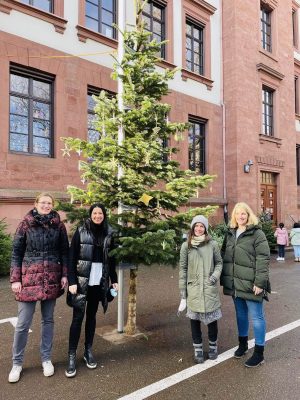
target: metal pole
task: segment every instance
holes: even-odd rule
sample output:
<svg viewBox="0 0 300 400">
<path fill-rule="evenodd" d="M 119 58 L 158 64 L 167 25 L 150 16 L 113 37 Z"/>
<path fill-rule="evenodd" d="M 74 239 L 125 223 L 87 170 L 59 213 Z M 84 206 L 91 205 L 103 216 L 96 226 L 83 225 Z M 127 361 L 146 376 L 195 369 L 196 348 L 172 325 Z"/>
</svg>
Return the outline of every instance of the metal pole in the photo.
<svg viewBox="0 0 300 400">
<path fill-rule="evenodd" d="M 126 0 L 119 0 L 118 5 L 118 26 L 120 31 L 122 31 L 118 33 L 118 61 L 120 65 L 124 55 L 124 39 L 121 33 L 125 31 L 125 16 Z M 119 265 L 118 272 L 119 291 L 118 298 L 118 320 L 117 329 L 118 333 L 122 333 L 124 328 L 124 273 L 123 269 Z M 118 87 L 118 107 L 121 112 L 124 110 L 123 97 L 123 84 L 122 80 L 118 77 L 117 81 Z M 124 137 L 123 128 L 120 124 L 118 131 L 118 145 L 122 144 Z M 119 180 L 122 176 L 123 173 L 121 165 L 118 168 L 118 178 Z M 122 205 L 119 201 L 118 208 L 118 214 L 122 214 Z M 118 70 L 119 74 L 122 73 L 122 69 L 119 65 Z M 119 224 L 121 224 L 121 220 L 119 218 Z"/>
</svg>

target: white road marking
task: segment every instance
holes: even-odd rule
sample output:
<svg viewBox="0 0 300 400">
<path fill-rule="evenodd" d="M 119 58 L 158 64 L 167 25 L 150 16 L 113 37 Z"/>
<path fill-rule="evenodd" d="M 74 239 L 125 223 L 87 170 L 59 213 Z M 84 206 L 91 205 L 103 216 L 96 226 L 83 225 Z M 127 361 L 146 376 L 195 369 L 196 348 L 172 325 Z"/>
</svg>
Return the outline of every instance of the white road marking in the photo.
<svg viewBox="0 0 300 400">
<path fill-rule="evenodd" d="M 189 378 L 215 366 L 233 357 L 234 351 L 238 348 L 235 347 L 219 355 L 217 360 L 213 361 L 208 359 L 204 364 L 198 364 L 177 373 L 166 378 L 156 382 L 136 391 L 122 397 L 117 400 L 142 400 L 147 398 L 159 392 L 164 390 Z M 299 327 L 300 327 L 300 319 L 291 323 L 278 328 L 266 334 L 266 341 L 267 341 L 283 334 Z M 254 347 L 254 338 L 248 342 L 248 347 L 250 348 Z"/>
<path fill-rule="evenodd" d="M 14 326 L 12 327 L 16 327 L 17 322 L 18 318 L 16 317 L 12 317 L 10 318 L 2 319 L 0 320 L 0 324 L 6 323 L 9 322 Z M 29 328 L 29 332 L 32 332 L 31 328 L 30 330 Z"/>
</svg>

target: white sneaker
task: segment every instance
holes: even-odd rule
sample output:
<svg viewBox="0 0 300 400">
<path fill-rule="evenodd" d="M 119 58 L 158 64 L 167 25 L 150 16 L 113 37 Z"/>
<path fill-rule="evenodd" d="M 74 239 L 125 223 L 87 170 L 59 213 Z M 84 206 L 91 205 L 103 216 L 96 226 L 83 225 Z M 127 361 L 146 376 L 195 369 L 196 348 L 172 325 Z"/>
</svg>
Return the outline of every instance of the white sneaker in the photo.
<svg viewBox="0 0 300 400">
<path fill-rule="evenodd" d="M 283 257 L 282 256 L 281 261 L 285 261 L 285 258 Z"/>
<path fill-rule="evenodd" d="M 15 383 L 19 381 L 22 370 L 22 366 L 17 365 L 13 365 L 13 366 L 9 374 L 8 381 L 11 383 Z"/>
<path fill-rule="evenodd" d="M 276 260 L 279 261 L 281 260 L 281 257 L 277 257 Z"/>
<path fill-rule="evenodd" d="M 43 373 L 45 377 L 49 377 L 53 375 L 54 375 L 54 367 L 51 361 L 52 360 L 49 360 L 42 363 L 43 370 Z"/>
</svg>

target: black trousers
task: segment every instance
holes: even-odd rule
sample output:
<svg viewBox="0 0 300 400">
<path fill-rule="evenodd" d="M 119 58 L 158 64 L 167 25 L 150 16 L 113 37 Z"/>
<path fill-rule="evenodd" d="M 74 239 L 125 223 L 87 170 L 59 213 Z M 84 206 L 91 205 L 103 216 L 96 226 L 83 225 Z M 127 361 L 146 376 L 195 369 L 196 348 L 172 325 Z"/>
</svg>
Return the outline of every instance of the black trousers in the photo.
<svg viewBox="0 0 300 400">
<path fill-rule="evenodd" d="M 191 323 L 191 327 L 193 342 L 194 344 L 198 344 L 202 343 L 202 338 L 201 323 L 199 320 L 195 320 L 191 319 L 190 321 Z M 208 337 L 210 341 L 214 342 L 217 340 L 218 332 L 218 327 L 217 320 L 207 325 L 208 329 Z"/>
<path fill-rule="evenodd" d="M 86 307 L 85 335 L 85 347 L 88 348 L 92 346 L 95 332 L 96 324 L 96 315 L 99 306 L 99 302 L 101 302 L 105 295 L 104 291 L 100 290 L 100 285 L 90 286 L 88 288 Z M 69 340 L 69 351 L 76 351 L 80 337 L 82 323 L 84 318 L 85 310 L 82 311 L 73 307 L 73 317 L 72 322 L 70 327 Z"/>
</svg>

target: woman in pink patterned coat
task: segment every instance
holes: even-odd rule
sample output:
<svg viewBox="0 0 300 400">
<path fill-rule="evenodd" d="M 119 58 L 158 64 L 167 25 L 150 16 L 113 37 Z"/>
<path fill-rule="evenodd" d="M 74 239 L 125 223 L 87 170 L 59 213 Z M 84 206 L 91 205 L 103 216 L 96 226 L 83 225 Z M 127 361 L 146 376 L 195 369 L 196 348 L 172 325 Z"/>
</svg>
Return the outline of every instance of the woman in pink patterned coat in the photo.
<svg viewBox="0 0 300 400">
<path fill-rule="evenodd" d="M 54 375 L 54 367 L 51 361 L 54 322 L 53 317 L 56 300 L 62 294 L 67 286 L 68 240 L 66 229 L 57 212 L 53 210 L 54 200 L 50 194 L 42 192 L 36 199 L 33 209 L 26 215 L 17 228 L 13 243 L 10 280 L 12 289 L 18 302 L 18 320 L 15 330 L 13 349 L 13 366 L 8 379 L 11 383 L 19 381 L 22 370 L 23 359 L 29 331 L 35 310 L 37 300 L 41 303 L 42 322 L 40 351 L 44 376 L 48 377 Z"/>
</svg>

